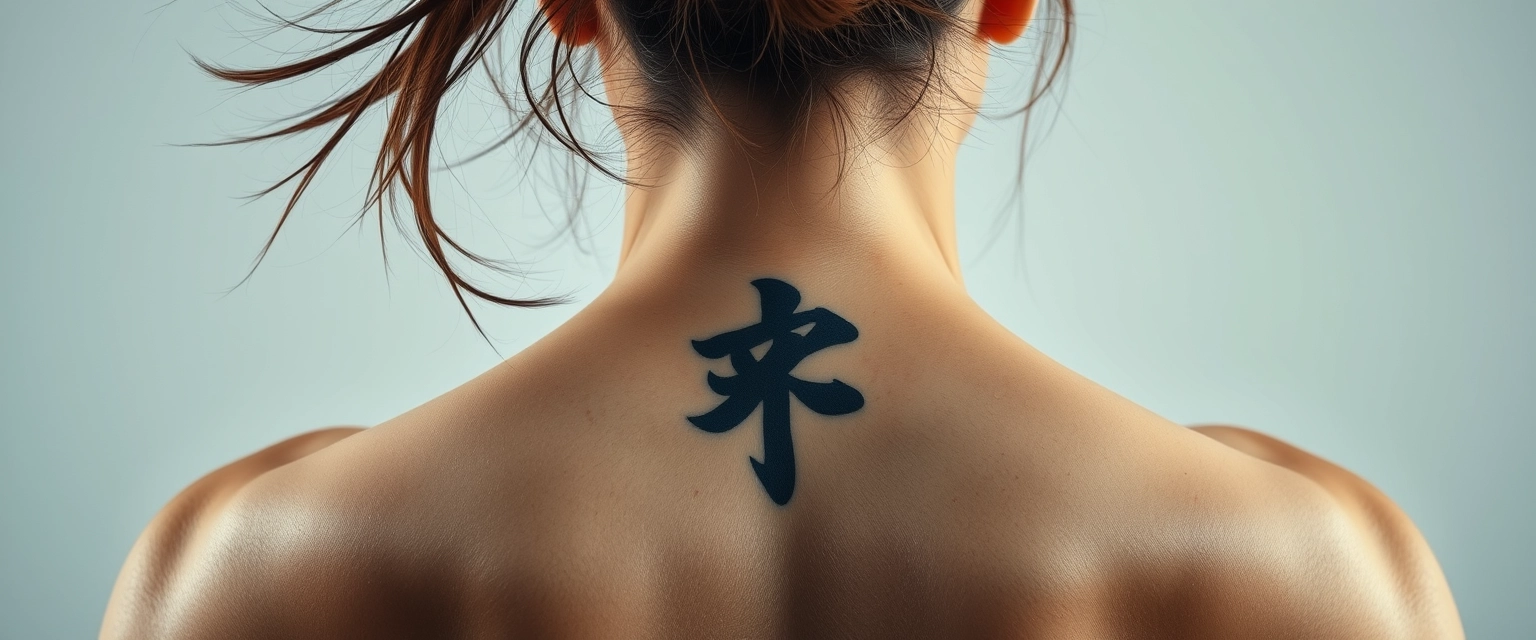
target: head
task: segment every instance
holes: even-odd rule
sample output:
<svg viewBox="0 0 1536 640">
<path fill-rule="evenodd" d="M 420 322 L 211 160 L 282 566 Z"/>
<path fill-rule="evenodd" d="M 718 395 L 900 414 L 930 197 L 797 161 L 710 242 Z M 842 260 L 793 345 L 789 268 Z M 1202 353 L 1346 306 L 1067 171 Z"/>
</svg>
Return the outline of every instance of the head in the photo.
<svg viewBox="0 0 1536 640">
<path fill-rule="evenodd" d="M 265 192 L 295 182 L 283 221 L 332 152 L 368 110 L 379 105 L 389 112 L 365 211 L 378 207 L 380 217 L 397 189 L 407 196 L 420 238 L 463 304 L 466 294 L 507 306 L 542 306 L 559 299 L 506 299 L 467 281 L 449 259 L 454 254 L 493 269 L 498 263 L 463 249 L 436 225 L 429 190 L 429 157 L 440 107 L 447 93 L 478 67 L 484 67 L 507 105 L 526 104 L 513 134 L 546 134 L 604 174 L 638 186 L 646 162 L 658 152 L 687 153 L 692 141 L 728 135 L 755 153 L 774 154 L 809 144 L 833 144 L 845 160 L 872 145 L 903 143 L 913 137 L 959 145 L 979 109 L 990 48 L 1017 40 L 1039 10 L 1046 12 L 1032 91 L 1017 111 L 1025 116 L 1058 77 L 1071 41 L 1072 0 L 540 0 L 517 41 L 515 90 L 507 92 L 499 58 L 518 0 L 413 0 L 381 21 L 342 31 L 306 27 L 307 20 L 338 8 L 344 0 L 331 0 L 287 26 L 342 36 L 335 44 L 296 62 L 271 68 L 233 69 L 198 63 L 219 78 L 251 86 L 272 83 L 320 72 L 348 58 L 385 53 L 385 63 L 361 85 L 283 128 L 231 142 L 263 140 L 331 126 L 328 140 L 301 168 Z M 626 176 L 609 166 L 577 134 L 568 110 L 597 93 L 593 61 L 627 148 Z M 282 225 L 282 219 L 260 253 L 265 256 Z"/>
<path fill-rule="evenodd" d="M 540 0 L 552 32 L 567 47 L 591 47 L 598 55 L 606 92 L 632 158 L 653 139 L 675 149 L 718 132 L 730 135 L 749 147 L 769 153 L 807 143 L 805 131 L 838 132 L 838 153 L 855 155 L 861 145 L 842 142 L 886 140 L 898 132 L 915 129 L 932 138 L 935 130 L 913 124 L 943 124 L 946 140 L 962 138 L 980 102 L 989 45 L 1014 41 L 1033 15 L 1037 0 Z"/>
</svg>

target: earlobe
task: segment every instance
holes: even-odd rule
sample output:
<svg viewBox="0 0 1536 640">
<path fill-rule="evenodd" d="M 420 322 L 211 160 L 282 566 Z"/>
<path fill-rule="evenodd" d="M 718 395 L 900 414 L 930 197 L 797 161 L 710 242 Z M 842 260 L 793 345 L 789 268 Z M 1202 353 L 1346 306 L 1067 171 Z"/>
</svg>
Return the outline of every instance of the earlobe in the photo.
<svg viewBox="0 0 1536 640">
<path fill-rule="evenodd" d="M 597 14 L 596 0 L 540 0 L 540 7 L 548 18 L 550 30 L 558 39 L 572 46 L 582 46 L 590 43 L 596 38 L 599 28 L 599 22 Z"/>
<path fill-rule="evenodd" d="M 1021 35 L 1033 15 L 1038 0 L 980 0 L 982 4 L 978 27 L 978 36 L 1001 45 L 1009 44 Z"/>
</svg>

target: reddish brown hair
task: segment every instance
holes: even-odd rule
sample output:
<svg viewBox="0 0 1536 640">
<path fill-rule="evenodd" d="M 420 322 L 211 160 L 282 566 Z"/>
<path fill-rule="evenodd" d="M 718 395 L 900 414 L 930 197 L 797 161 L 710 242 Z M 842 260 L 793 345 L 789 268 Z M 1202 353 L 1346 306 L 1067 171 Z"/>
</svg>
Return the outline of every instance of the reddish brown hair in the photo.
<svg viewBox="0 0 1536 640">
<path fill-rule="evenodd" d="M 545 133 L 595 169 L 617 180 L 624 180 L 577 137 L 566 109 L 588 91 L 576 60 L 585 50 L 559 38 L 544 61 L 548 78 L 538 84 L 531 73 L 542 38 L 593 27 L 577 23 L 584 2 L 608 2 L 620 36 L 633 48 L 647 82 L 649 102 L 639 114 L 645 122 L 681 138 L 712 115 L 710 92 L 725 85 L 746 90 L 757 100 L 773 101 L 789 132 L 814 100 L 837 102 L 836 85 L 855 73 L 879 78 L 890 92 L 907 100 L 893 110 L 893 122 L 904 118 L 937 83 L 940 40 L 960 23 L 956 16 L 964 0 L 554 0 L 525 26 L 518 56 L 518 91 L 528 106 L 503 142 L 520 133 Z M 404 192 L 428 255 L 447 278 L 458 301 L 479 329 L 464 294 L 506 306 L 535 307 L 561 302 L 558 298 L 517 299 L 500 296 L 471 283 L 449 259 L 453 253 L 489 269 L 509 271 L 504 265 L 464 248 L 438 225 L 429 191 L 429 162 L 440 106 L 446 95 L 479 64 L 509 109 L 514 104 L 491 57 L 518 0 L 413 0 L 381 21 L 337 30 L 312 26 L 314 19 L 338 8 L 345 0 L 326 0 L 316 10 L 281 22 L 285 27 L 338 37 L 330 46 L 290 64 L 239 70 L 197 60 L 202 69 L 221 79 L 253 87 L 308 76 L 356 56 L 387 50 L 383 66 L 354 89 L 272 131 L 219 143 L 230 144 L 272 139 L 328 127 L 333 128 L 320 148 L 300 167 L 257 195 L 295 184 L 281 216 L 256 258 L 252 273 L 324 163 L 374 105 L 387 104 L 387 119 L 362 213 L 377 208 L 381 233 L 385 208 L 396 214 L 396 188 Z M 1047 1 L 1041 20 L 1040 54 L 1028 98 L 1020 108 L 1028 126 L 1029 111 L 1061 75 L 1072 42 L 1073 0 Z"/>
</svg>

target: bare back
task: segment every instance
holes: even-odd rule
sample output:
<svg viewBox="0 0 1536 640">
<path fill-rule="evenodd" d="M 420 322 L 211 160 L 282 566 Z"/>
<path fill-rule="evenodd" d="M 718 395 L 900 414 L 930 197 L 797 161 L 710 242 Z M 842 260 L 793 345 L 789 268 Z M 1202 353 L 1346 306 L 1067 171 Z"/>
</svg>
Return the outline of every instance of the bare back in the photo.
<svg viewBox="0 0 1536 640">
<path fill-rule="evenodd" d="M 1273 439 L 1238 429 L 1190 430 L 1161 418 L 1056 364 L 993 321 L 964 291 L 956 219 L 958 156 L 984 101 L 993 50 L 1016 39 L 1044 6 L 1027 113 L 1064 69 L 1075 3 L 1026 0 L 776 0 L 736 3 L 541 0 L 525 34 L 557 37 L 545 83 L 522 74 L 513 132 L 541 130 L 612 177 L 620 176 L 575 134 L 560 96 L 592 96 L 594 70 L 623 152 L 623 226 L 614 278 L 599 297 L 553 333 L 467 384 L 370 430 L 311 433 L 214 472 L 177 497 L 148 528 L 125 565 L 105 620 L 103 638 L 1121 638 L 1456 638 L 1461 631 L 1446 583 L 1421 536 L 1390 500 L 1350 473 Z M 296 173 L 284 219 L 330 155 L 375 106 L 388 112 L 366 203 L 409 201 L 418 236 L 456 295 L 509 305 L 544 303 L 483 290 L 455 264 L 498 265 L 450 237 L 432 205 L 437 120 L 472 69 L 492 70 L 513 2 L 409 2 L 296 61 L 244 71 L 202 65 L 219 77 L 252 87 L 306 77 L 350 59 L 374 70 L 360 86 L 251 141 L 328 129 L 330 137 Z M 520 70 L 543 57 L 522 46 Z M 303 19 L 329 16 L 331 2 Z"/>
<path fill-rule="evenodd" d="M 791 372 L 806 382 L 840 381 L 861 394 L 859 409 L 827 416 L 798 399 L 788 404 L 796 480 L 792 497 L 779 506 L 755 471 L 767 452 L 763 406 L 732 428 L 713 434 L 689 422 L 731 398 L 706 384 L 707 371 L 723 378 L 745 372 L 699 355 L 689 342 L 758 322 L 760 302 L 740 280 L 705 304 L 691 287 L 640 300 L 601 298 L 568 325 L 487 374 L 405 415 L 254 477 L 240 476 L 230 493 L 191 527 L 152 527 L 128 564 L 163 566 L 152 595 L 129 599 L 121 583 L 103 637 L 440 637 L 663 638 L 1452 637 L 1459 633 L 1448 591 L 1423 541 L 1391 503 L 1345 471 L 1250 432 L 1216 430 L 1212 438 L 1168 422 L 1056 365 L 960 300 L 905 304 L 857 287 L 806 287 L 802 309 L 824 306 L 858 327 L 858 339 L 808 354 Z"/>
</svg>

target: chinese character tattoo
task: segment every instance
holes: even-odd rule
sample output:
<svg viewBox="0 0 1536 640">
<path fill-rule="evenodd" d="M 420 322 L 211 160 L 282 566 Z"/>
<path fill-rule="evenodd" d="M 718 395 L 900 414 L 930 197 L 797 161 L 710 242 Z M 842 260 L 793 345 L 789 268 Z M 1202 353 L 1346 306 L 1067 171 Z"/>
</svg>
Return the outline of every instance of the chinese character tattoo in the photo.
<svg viewBox="0 0 1536 640">
<path fill-rule="evenodd" d="M 725 433 L 745 421 L 760 403 L 762 408 L 763 459 L 749 458 L 752 468 L 771 500 L 781 506 L 789 503 L 795 488 L 795 462 L 789 412 L 791 394 L 814 413 L 829 416 L 845 415 L 863 408 L 864 398 L 859 391 L 837 379 L 827 382 L 811 382 L 790 375 L 802 360 L 822 349 L 856 340 L 859 332 L 849 321 L 822 307 L 796 312 L 802 298 L 798 290 L 784 281 L 765 277 L 751 282 L 760 295 L 761 322 L 691 343 L 696 352 L 709 360 L 729 357 L 737 375 L 720 376 L 711 371 L 706 375 L 709 388 L 726 399 L 713 409 L 701 415 L 687 417 L 698 428 L 711 433 Z M 772 344 L 760 359 L 753 354 L 753 349 L 768 342 Z"/>
</svg>

